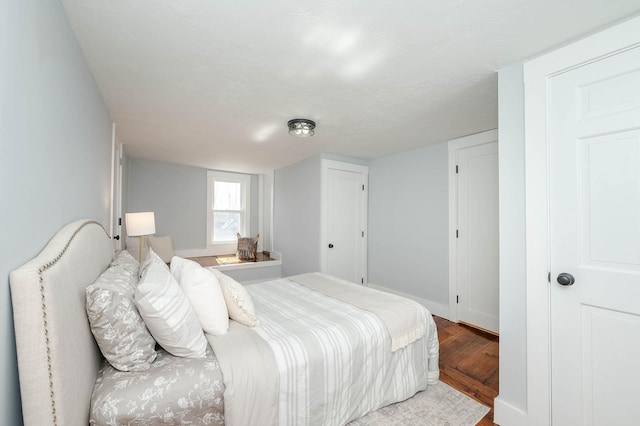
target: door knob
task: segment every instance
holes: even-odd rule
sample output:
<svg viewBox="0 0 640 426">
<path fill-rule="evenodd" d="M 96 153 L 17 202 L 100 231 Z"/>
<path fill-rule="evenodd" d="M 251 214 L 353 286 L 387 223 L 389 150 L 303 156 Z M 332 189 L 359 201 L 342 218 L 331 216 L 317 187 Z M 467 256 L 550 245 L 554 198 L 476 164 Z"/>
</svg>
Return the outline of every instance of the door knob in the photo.
<svg viewBox="0 0 640 426">
<path fill-rule="evenodd" d="M 575 278 L 569 273 L 560 273 L 557 278 L 557 281 L 560 285 L 567 286 L 573 285 L 575 282 Z"/>
<path fill-rule="evenodd" d="M 329 248 L 333 248 L 334 246 L 331 242 L 328 246 Z"/>
<path fill-rule="evenodd" d="M 121 238 L 119 237 L 121 236 L 117 235 L 113 237 L 114 240 L 118 240 Z"/>
</svg>

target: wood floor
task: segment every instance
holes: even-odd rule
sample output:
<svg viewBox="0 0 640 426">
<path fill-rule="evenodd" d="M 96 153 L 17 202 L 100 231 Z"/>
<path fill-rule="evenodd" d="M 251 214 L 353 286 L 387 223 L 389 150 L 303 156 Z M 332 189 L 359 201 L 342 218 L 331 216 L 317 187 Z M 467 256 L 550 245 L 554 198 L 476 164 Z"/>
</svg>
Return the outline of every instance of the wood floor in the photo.
<svg viewBox="0 0 640 426">
<path fill-rule="evenodd" d="M 489 413 L 477 424 L 483 426 L 493 425 L 493 400 L 498 394 L 499 377 L 498 372 L 498 356 L 499 338 L 489 333 L 461 324 L 454 323 L 442 318 L 434 316 L 438 331 L 440 346 L 440 380 L 474 399 L 491 408 Z"/>
</svg>

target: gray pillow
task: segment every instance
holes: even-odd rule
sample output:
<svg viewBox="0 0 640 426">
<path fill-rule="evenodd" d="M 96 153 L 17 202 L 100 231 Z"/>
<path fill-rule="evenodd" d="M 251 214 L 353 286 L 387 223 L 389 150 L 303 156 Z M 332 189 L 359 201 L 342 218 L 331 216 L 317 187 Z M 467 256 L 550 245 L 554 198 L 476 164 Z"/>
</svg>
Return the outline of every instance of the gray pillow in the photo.
<svg viewBox="0 0 640 426">
<path fill-rule="evenodd" d="M 104 356 L 113 367 L 122 371 L 137 371 L 148 370 L 157 355 L 155 348 L 156 342 L 149 332 L 134 303 L 134 296 L 137 277 L 129 272 L 123 265 L 115 265 L 106 270 L 96 281 L 86 289 L 86 309 L 91 329 L 101 351 Z"/>
</svg>

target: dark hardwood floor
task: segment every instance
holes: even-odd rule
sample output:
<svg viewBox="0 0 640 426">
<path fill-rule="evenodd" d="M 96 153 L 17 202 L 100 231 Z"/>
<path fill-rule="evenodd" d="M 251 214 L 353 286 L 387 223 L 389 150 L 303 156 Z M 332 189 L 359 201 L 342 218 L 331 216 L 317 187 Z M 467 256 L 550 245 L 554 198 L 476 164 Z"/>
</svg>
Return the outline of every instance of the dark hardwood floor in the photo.
<svg viewBox="0 0 640 426">
<path fill-rule="evenodd" d="M 493 425 L 493 400 L 498 394 L 499 377 L 498 372 L 498 359 L 499 337 L 463 324 L 454 323 L 440 317 L 434 316 L 438 331 L 440 346 L 440 380 L 485 405 L 490 406 L 490 412 L 477 424 L 483 426 Z"/>
</svg>

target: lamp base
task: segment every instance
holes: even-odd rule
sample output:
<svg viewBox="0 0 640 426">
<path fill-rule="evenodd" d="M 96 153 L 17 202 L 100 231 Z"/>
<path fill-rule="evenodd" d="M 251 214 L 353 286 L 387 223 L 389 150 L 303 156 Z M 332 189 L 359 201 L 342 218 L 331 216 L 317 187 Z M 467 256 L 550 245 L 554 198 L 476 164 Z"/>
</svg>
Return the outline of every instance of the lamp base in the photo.
<svg viewBox="0 0 640 426">
<path fill-rule="evenodd" d="M 138 262 L 141 263 L 142 249 L 143 240 L 143 236 L 139 236 L 140 241 L 139 242 L 139 251 Z"/>
</svg>

